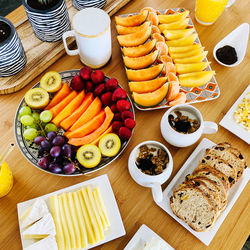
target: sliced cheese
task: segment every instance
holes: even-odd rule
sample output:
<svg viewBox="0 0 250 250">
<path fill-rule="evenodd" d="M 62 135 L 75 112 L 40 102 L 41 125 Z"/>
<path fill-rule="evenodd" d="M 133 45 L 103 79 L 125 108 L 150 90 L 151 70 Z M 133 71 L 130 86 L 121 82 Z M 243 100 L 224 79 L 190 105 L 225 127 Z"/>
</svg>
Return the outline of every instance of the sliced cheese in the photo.
<svg viewBox="0 0 250 250">
<path fill-rule="evenodd" d="M 25 250 L 58 250 L 57 242 L 56 241 L 55 236 L 49 236 L 33 244 L 26 248 L 23 249 Z"/>
<path fill-rule="evenodd" d="M 53 219 L 54 219 L 56 230 L 56 238 L 58 246 L 58 247 L 60 250 L 64 250 L 65 248 L 64 237 L 62 227 L 59 210 L 59 206 L 58 199 L 56 195 L 54 195 L 49 197 L 50 202 L 50 206 Z"/>
<path fill-rule="evenodd" d="M 20 219 L 22 223 L 22 226 L 23 228 L 28 226 L 32 224 L 40 219 L 49 212 L 48 208 L 44 200 L 42 199 L 37 199 L 33 205 L 26 210 L 24 212 L 21 216 Z"/>
<path fill-rule="evenodd" d="M 55 226 L 54 221 L 51 214 L 49 213 L 47 213 L 44 217 L 35 223 L 24 231 L 23 234 L 24 239 L 40 239 L 45 238 L 50 235 L 56 235 Z"/>
</svg>

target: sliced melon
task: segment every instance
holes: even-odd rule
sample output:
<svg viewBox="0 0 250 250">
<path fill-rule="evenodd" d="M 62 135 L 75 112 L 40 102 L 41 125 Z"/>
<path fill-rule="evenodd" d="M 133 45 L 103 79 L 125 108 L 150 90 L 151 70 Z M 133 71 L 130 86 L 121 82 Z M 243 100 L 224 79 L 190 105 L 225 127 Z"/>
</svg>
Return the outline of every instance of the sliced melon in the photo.
<svg viewBox="0 0 250 250">
<path fill-rule="evenodd" d="M 172 59 L 186 59 L 184 58 L 195 56 L 201 54 L 203 51 L 204 47 L 195 47 L 195 48 L 190 50 L 190 51 L 178 53 L 172 52 L 170 52 L 170 57 L 171 55 Z M 177 48 L 181 48 L 179 47 L 174 47 Z M 172 46 L 171 48 L 173 48 Z"/>
<path fill-rule="evenodd" d="M 169 85 L 170 84 L 166 83 L 164 85 L 155 91 L 153 92 L 140 94 L 140 93 L 133 92 L 132 95 L 133 98 L 136 104 L 137 104 L 144 107 L 150 107 L 155 106 L 161 102 L 163 101 L 163 100 L 166 96 L 168 92 Z"/>
<path fill-rule="evenodd" d="M 196 43 L 188 46 L 174 47 L 169 47 L 169 50 L 170 54 L 173 53 L 184 53 L 195 49 L 202 46 L 200 45 L 202 44 Z"/>
<path fill-rule="evenodd" d="M 127 76 L 129 81 L 144 81 L 153 79 L 157 77 L 162 71 L 164 67 L 164 64 L 160 64 L 144 69 L 136 70 L 128 69 L 126 70 Z"/>
<path fill-rule="evenodd" d="M 144 29 L 147 25 L 148 27 L 150 22 L 144 22 L 142 25 L 138 26 L 131 27 L 127 27 L 119 25 L 116 26 L 117 32 L 120 35 L 124 35 L 134 33 L 139 31 L 143 29 Z"/>
<path fill-rule="evenodd" d="M 179 81 L 181 85 L 181 86 L 186 87 L 198 87 L 203 85 L 210 81 L 213 76 L 215 75 L 215 71 L 203 71 L 201 72 L 190 73 L 184 74 L 180 74 L 179 77 Z"/>
<path fill-rule="evenodd" d="M 126 56 L 123 58 L 125 66 L 132 69 L 143 69 L 149 66 L 154 63 L 157 59 L 160 53 L 160 50 L 155 50 L 155 51 L 147 55 L 140 57 L 130 57 Z"/>
<path fill-rule="evenodd" d="M 124 47 L 123 46 L 122 51 L 125 56 L 134 57 L 138 57 L 146 55 L 152 51 L 156 45 L 157 41 L 158 40 L 154 39 L 146 43 L 135 47 Z"/>
<path fill-rule="evenodd" d="M 200 63 L 184 64 L 175 64 L 177 73 L 180 74 L 190 73 L 194 72 L 198 72 L 203 70 L 211 63 L 209 62 L 198 62 Z"/>
<path fill-rule="evenodd" d="M 131 47 L 132 46 L 137 46 L 143 44 L 151 35 L 152 30 L 152 26 L 150 22 L 148 22 L 146 26 L 141 30 L 137 32 L 131 34 L 123 35 L 118 35 L 117 38 L 120 45 L 121 46 Z"/>
<path fill-rule="evenodd" d="M 159 22 L 164 24 L 165 22 L 165 24 L 174 22 L 179 21 L 185 18 L 189 15 L 189 11 L 187 10 L 185 10 L 185 11 L 181 13 L 177 12 L 173 14 L 169 15 L 165 14 L 161 15 L 159 15 L 158 14 Z"/>
<path fill-rule="evenodd" d="M 161 86 L 167 82 L 168 78 L 166 77 L 158 77 L 160 78 L 153 79 L 153 80 L 137 82 L 129 82 L 129 87 L 131 92 L 142 93 L 152 92 L 156 90 L 161 87 Z"/>
<path fill-rule="evenodd" d="M 178 58 L 174 59 L 174 62 L 177 63 L 184 64 L 191 63 L 195 63 L 202 62 L 202 61 L 206 56 L 208 52 L 206 51 L 205 51 L 201 53 L 200 54 L 189 57 L 182 58 Z"/>
<path fill-rule="evenodd" d="M 189 28 L 191 29 L 174 30 L 164 30 L 163 33 L 167 40 L 174 40 L 182 38 L 190 35 L 195 31 L 194 28 Z"/>
<path fill-rule="evenodd" d="M 185 19 L 171 23 L 167 24 L 159 24 L 158 26 L 161 32 L 163 32 L 165 30 L 176 30 L 185 29 L 188 25 L 190 18 L 185 18 Z"/>
<path fill-rule="evenodd" d="M 190 35 L 176 40 L 166 41 L 167 46 L 170 47 L 178 47 L 183 46 L 192 45 L 198 36 L 198 34 L 196 33 L 194 33 Z"/>
<path fill-rule="evenodd" d="M 130 16 L 125 17 L 115 16 L 115 21 L 117 25 L 121 25 L 123 26 L 130 27 L 137 26 L 141 24 L 147 19 L 149 12 L 148 10 L 143 10 L 143 11 L 136 15 Z"/>
</svg>

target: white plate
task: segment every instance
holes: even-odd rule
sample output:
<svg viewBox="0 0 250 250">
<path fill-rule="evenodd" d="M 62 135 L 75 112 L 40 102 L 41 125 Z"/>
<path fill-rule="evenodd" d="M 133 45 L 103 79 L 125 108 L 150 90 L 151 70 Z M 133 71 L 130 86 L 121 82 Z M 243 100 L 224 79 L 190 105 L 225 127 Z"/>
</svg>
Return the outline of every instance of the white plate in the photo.
<svg viewBox="0 0 250 250">
<path fill-rule="evenodd" d="M 100 189 L 107 211 L 111 226 L 110 226 L 109 230 L 105 231 L 105 239 L 96 244 L 88 246 L 88 250 L 92 248 L 110 241 L 120 237 L 126 234 L 121 217 L 112 188 L 107 175 L 103 175 L 84 182 L 68 187 L 40 197 L 38 198 L 43 198 L 47 204 L 50 210 L 49 200 L 49 196 L 54 195 L 58 195 L 64 192 L 68 192 L 78 190 L 82 187 L 88 185 L 95 187 L 98 186 Z M 22 215 L 26 208 L 30 207 L 35 201 L 37 198 L 30 200 L 17 204 L 18 218 Z M 23 239 L 22 233 L 23 231 L 20 224 L 20 219 L 19 221 L 19 225 L 21 237 L 22 246 L 23 248 L 27 247 L 35 242 L 34 240 Z"/>
<path fill-rule="evenodd" d="M 247 92 L 250 92 L 250 85 L 248 85 L 248 86 L 242 94 L 233 105 L 227 113 L 220 122 L 219 124 L 237 136 L 243 140 L 247 143 L 250 144 L 250 132 L 249 132 L 235 121 L 234 116 L 234 111 L 236 110 L 239 103 L 242 102 L 243 98 L 246 96 Z"/>
<path fill-rule="evenodd" d="M 148 227 L 144 224 L 143 224 L 132 238 L 124 249 L 125 250 L 135 250 L 142 249 L 145 243 L 150 241 L 153 237 L 155 237 L 159 239 L 165 243 L 168 247 L 169 250 L 175 250 L 171 246 L 158 235 Z"/>
<path fill-rule="evenodd" d="M 191 233 L 206 245 L 208 246 L 212 240 L 232 207 L 241 193 L 248 182 L 250 178 L 250 169 L 245 169 L 244 173 L 240 179 L 230 190 L 228 196 L 228 203 L 225 209 L 217 219 L 214 226 L 209 230 L 205 232 L 197 232 L 191 229 L 184 221 L 180 219 L 175 215 L 173 213 L 170 207 L 169 200 L 173 193 L 173 190 L 177 188 L 179 184 L 180 184 L 185 180 L 185 176 L 192 173 L 197 166 L 199 161 L 204 155 L 207 148 L 210 148 L 216 144 L 206 138 L 204 138 L 187 160 L 179 171 L 167 187 L 163 192 L 163 201 L 156 204 L 164 210 L 171 216 Z"/>
</svg>

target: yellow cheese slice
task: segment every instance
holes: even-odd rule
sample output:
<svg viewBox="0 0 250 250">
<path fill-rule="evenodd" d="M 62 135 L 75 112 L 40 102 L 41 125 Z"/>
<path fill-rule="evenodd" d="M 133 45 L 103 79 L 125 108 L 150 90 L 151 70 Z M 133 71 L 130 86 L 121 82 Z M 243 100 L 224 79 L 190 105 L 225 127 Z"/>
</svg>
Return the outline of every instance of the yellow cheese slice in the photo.
<svg viewBox="0 0 250 250">
<path fill-rule="evenodd" d="M 63 204 L 62 196 L 58 196 L 59 208 L 60 218 L 63 232 L 65 241 L 65 249 L 71 249 L 71 243 L 70 239 L 69 230 L 67 225 L 65 212 Z"/>
<path fill-rule="evenodd" d="M 81 190 L 81 194 L 83 198 L 85 206 L 86 206 L 88 215 L 92 225 L 96 241 L 98 242 L 102 240 L 102 238 L 99 231 L 98 226 L 98 224 L 91 206 L 88 195 L 87 194 L 86 188 L 82 188 Z"/>
<path fill-rule="evenodd" d="M 96 203 L 95 203 L 91 188 L 89 187 L 91 186 L 87 186 L 87 190 L 86 188 L 87 193 L 90 203 L 92 210 L 96 219 L 100 235 L 102 240 L 104 239 L 104 230 L 102 222 L 100 216 L 96 207 Z"/>
<path fill-rule="evenodd" d="M 65 248 L 64 237 L 63 233 L 62 228 L 59 211 L 59 208 L 58 199 L 56 195 L 54 195 L 49 197 L 51 212 L 53 218 L 55 223 L 56 231 L 56 239 L 58 246 L 58 248 L 64 250 Z"/>
<path fill-rule="evenodd" d="M 76 242 L 76 247 L 77 249 L 85 247 L 81 245 L 81 231 L 77 216 L 75 207 L 73 199 L 72 194 L 70 191 L 66 196 L 68 205 L 70 212 L 71 217 L 73 225 L 73 231 L 70 233 L 73 233 L 74 231 Z"/>
<path fill-rule="evenodd" d="M 93 229 L 89 218 L 88 215 L 87 211 L 84 204 L 83 198 L 80 191 L 75 192 L 77 193 L 73 193 L 74 199 L 74 200 L 76 204 L 77 211 L 81 211 L 81 213 L 83 216 L 85 222 L 87 235 L 88 237 L 88 242 L 91 244 L 97 243 L 96 242 Z"/>
<path fill-rule="evenodd" d="M 30 212 L 32 208 L 32 206 L 31 206 L 27 208 L 23 213 L 20 218 L 21 221 L 24 221 L 26 217 L 27 217 Z"/>
</svg>

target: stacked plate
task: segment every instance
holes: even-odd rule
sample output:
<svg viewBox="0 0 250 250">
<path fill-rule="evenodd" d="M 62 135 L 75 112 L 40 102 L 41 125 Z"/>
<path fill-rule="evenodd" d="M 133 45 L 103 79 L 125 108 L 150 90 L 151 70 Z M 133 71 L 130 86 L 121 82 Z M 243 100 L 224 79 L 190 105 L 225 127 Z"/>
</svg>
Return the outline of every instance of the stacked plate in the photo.
<svg viewBox="0 0 250 250">
<path fill-rule="evenodd" d="M 72 0 L 72 3 L 75 8 L 79 10 L 86 8 L 92 7 L 99 8 L 103 8 L 106 3 L 106 0 Z"/>
</svg>

